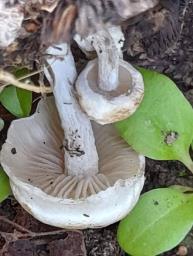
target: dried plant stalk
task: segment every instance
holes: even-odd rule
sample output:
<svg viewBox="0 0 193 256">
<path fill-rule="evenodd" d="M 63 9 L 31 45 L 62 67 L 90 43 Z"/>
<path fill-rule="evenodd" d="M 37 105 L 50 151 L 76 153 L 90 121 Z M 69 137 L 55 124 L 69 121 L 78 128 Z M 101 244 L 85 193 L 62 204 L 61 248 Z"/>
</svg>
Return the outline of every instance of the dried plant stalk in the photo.
<svg viewBox="0 0 193 256">
<path fill-rule="evenodd" d="M 0 71 L 0 81 L 2 81 L 7 84 L 0 86 L 0 92 L 7 86 L 11 84 L 19 88 L 20 88 L 31 91 L 37 93 L 50 93 L 52 92 L 52 88 L 50 87 L 44 87 L 37 86 L 33 84 L 29 84 L 22 82 L 21 82 L 14 76 L 8 72 L 1 70 Z"/>
</svg>

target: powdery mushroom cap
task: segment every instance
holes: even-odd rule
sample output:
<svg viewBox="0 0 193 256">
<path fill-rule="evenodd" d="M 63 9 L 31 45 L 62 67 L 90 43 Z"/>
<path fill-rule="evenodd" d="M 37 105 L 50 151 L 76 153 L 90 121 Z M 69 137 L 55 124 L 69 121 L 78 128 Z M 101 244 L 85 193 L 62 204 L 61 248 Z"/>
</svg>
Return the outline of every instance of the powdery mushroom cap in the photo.
<svg viewBox="0 0 193 256">
<path fill-rule="evenodd" d="M 98 62 L 96 58 L 95 60 L 89 61 L 86 67 L 80 74 L 77 80 L 76 84 L 76 88 L 79 98 L 79 102 L 83 109 L 87 114 L 91 120 L 95 120 L 98 124 L 106 124 L 111 123 L 122 120 L 127 118 L 135 112 L 142 100 L 144 95 L 144 84 L 142 76 L 139 71 L 138 71 L 128 63 L 121 59 L 119 61 L 119 82 L 118 86 L 116 90 L 110 91 L 104 91 L 98 87 Z"/>
<path fill-rule="evenodd" d="M 137 201 L 144 183 L 144 170 L 145 162 L 144 157 L 139 155 L 128 146 L 117 134 L 112 125 L 102 127 L 93 123 L 93 127 L 99 158 L 99 173 L 94 176 L 69 176 L 65 169 L 63 146 L 63 132 L 55 105 L 52 98 L 49 98 L 45 101 L 41 100 L 35 114 L 27 118 L 13 121 L 8 132 L 8 136 L 6 142 L 3 146 L 1 153 L 1 163 L 4 169 L 10 178 L 11 187 L 16 198 L 24 208 L 36 218 L 45 223 L 55 226 L 65 228 L 89 228 L 106 226 L 115 222 L 121 219 L 133 208 Z"/>
</svg>

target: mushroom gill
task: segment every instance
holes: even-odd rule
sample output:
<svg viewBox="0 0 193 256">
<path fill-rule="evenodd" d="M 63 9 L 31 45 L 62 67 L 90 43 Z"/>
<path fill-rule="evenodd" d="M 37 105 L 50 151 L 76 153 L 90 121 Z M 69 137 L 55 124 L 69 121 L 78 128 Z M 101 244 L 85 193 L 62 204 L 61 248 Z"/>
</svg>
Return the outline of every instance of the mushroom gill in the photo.
<svg viewBox="0 0 193 256">
<path fill-rule="evenodd" d="M 19 180 L 32 186 L 38 188 L 48 195 L 59 198 L 78 199 L 84 199 L 92 195 L 104 190 L 114 185 L 121 180 L 127 180 L 142 175 L 144 168 L 144 158 L 131 149 L 125 141 L 116 133 L 115 128 L 111 125 L 101 126 L 93 122 L 92 124 L 96 146 L 99 157 L 99 173 L 91 176 L 83 175 L 69 175 L 65 169 L 63 143 L 63 131 L 60 124 L 60 120 L 55 106 L 53 96 L 45 100 L 41 100 L 39 104 L 36 112 L 33 116 L 23 119 L 17 120 L 12 123 L 8 133 L 8 137 L 1 154 L 1 158 L 2 164 L 10 177 L 14 177 Z"/>
</svg>

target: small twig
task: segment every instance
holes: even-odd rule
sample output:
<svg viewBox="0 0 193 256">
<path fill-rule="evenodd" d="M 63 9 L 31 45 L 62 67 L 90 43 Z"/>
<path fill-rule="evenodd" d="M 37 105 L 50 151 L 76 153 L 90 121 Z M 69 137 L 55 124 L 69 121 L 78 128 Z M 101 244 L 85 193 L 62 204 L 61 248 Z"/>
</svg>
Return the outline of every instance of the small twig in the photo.
<svg viewBox="0 0 193 256">
<path fill-rule="evenodd" d="M 180 38 L 181 36 L 184 28 L 185 22 L 185 16 L 187 12 L 187 10 L 189 6 L 189 4 L 192 2 L 190 1 L 189 1 L 185 3 L 185 5 L 184 9 L 182 13 L 181 19 L 182 21 L 180 29 Z"/>
<path fill-rule="evenodd" d="M 47 236 L 61 234 L 66 232 L 70 232 L 64 229 L 59 229 L 51 231 L 39 232 L 33 232 L 25 228 L 19 224 L 16 223 L 10 220 L 3 216 L 0 216 L 0 221 L 3 221 L 11 225 L 17 229 L 27 234 L 21 234 L 21 237 L 29 237 L 34 238 L 36 237 Z M 0 231 L 0 234 L 6 234 L 4 235 L 8 234 L 10 235 L 11 233 L 4 232 Z M 82 233 L 80 232 L 82 231 L 76 230 L 72 230 L 74 231 L 70 230 L 73 232 L 73 231 L 78 232 Z"/>
<path fill-rule="evenodd" d="M 44 77 L 44 75 L 45 77 L 44 72 L 40 72 L 39 75 L 39 79 L 38 80 L 40 87 L 45 88 Z M 39 66 L 39 70 L 45 71 L 44 70 L 44 66 L 46 65 L 42 63 L 44 61 L 40 60 L 37 65 Z M 40 95 L 44 98 L 47 96 L 44 94 Z M 45 67 L 45 68 L 49 68 L 50 67 Z M 43 65 L 43 69 L 42 67 Z"/>
<path fill-rule="evenodd" d="M 21 231 L 26 233 L 31 236 L 35 235 L 34 234 L 34 233 L 18 224 L 10 220 L 3 216 L 0 216 L 0 221 L 6 222 L 7 223 L 13 226 Z"/>
<path fill-rule="evenodd" d="M 38 69 L 40 70 L 35 71 L 23 76 L 18 78 L 18 81 L 20 81 L 33 76 L 37 74 L 41 73 L 45 70 L 41 69 Z"/>
<path fill-rule="evenodd" d="M 62 234 L 67 232 L 67 230 L 61 229 L 62 230 L 57 230 L 46 232 L 48 231 L 44 232 L 33 232 L 33 233 L 32 237 L 35 238 L 35 237 L 48 236 Z"/>
<path fill-rule="evenodd" d="M 31 73 L 18 78 L 17 79 L 18 81 L 22 81 L 22 80 L 26 79 L 35 75 L 43 72 L 43 68 L 42 70 L 39 70 L 32 72 Z M 2 92 L 4 88 L 10 85 L 10 83 L 6 83 L 1 85 L 0 86 L 0 94 Z"/>
<path fill-rule="evenodd" d="M 11 74 L 5 71 L 1 70 L 0 71 L 0 81 L 2 81 L 6 83 L 6 85 L 3 85 L 3 88 L 8 85 L 11 84 L 19 88 L 20 88 L 31 91 L 37 93 L 42 93 L 42 94 L 46 93 L 50 93 L 52 92 L 52 88 L 50 87 L 44 87 L 44 88 L 34 85 L 32 85 L 21 82 L 17 79 Z"/>
</svg>

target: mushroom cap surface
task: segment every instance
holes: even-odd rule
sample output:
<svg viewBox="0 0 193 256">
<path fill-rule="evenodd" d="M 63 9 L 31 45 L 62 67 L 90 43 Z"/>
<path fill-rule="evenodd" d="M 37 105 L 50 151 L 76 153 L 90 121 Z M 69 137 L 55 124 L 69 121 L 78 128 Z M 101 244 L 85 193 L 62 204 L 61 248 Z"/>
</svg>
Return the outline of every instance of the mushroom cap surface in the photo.
<svg viewBox="0 0 193 256">
<path fill-rule="evenodd" d="M 9 177 L 13 193 L 21 205 L 31 214 L 36 218 L 44 223 L 63 228 L 78 228 L 76 229 L 103 227 L 111 224 L 123 218 L 133 208 L 137 201 L 144 184 L 144 173 L 145 159 L 130 148 L 118 135 L 112 125 L 102 127 L 93 123 L 93 127 L 99 158 L 99 173 L 94 176 L 90 177 L 86 175 L 76 176 L 69 176 L 65 169 L 63 146 L 63 132 L 53 98 L 52 97 L 40 101 L 36 113 L 29 117 L 13 121 L 9 129 L 6 142 L 3 146 L 0 157 L 3 168 Z"/>
<path fill-rule="evenodd" d="M 107 124 L 116 122 L 127 118 L 134 113 L 140 104 L 143 98 L 144 94 L 144 84 L 142 76 L 139 71 L 138 71 L 128 63 L 120 59 L 119 64 L 119 84 L 116 90 L 108 92 L 100 89 L 98 85 L 98 76 L 97 78 L 98 70 L 98 62 L 96 58 L 95 60 L 89 61 L 87 65 L 84 69 L 80 74 L 77 80 L 76 84 L 76 88 L 79 98 L 79 102 L 83 110 L 86 112 L 90 119 L 100 124 Z"/>
</svg>

